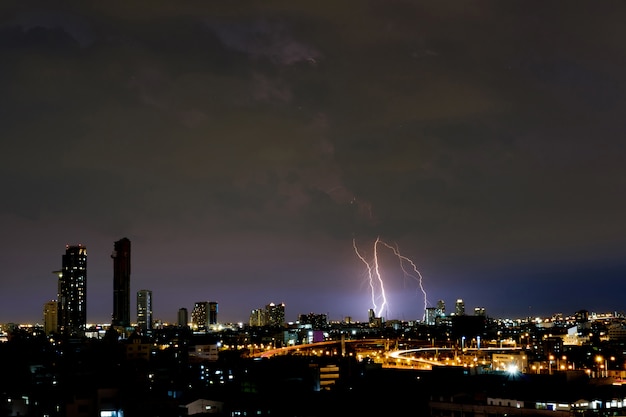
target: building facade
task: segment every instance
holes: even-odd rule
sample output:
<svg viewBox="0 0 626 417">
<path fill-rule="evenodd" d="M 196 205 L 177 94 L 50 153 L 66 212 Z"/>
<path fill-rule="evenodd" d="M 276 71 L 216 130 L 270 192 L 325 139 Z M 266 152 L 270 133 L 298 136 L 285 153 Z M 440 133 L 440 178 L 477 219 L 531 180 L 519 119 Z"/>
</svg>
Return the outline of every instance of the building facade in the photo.
<svg viewBox="0 0 626 417">
<path fill-rule="evenodd" d="M 435 307 L 427 307 L 426 309 L 425 316 L 425 320 L 424 320 L 427 325 L 433 326 L 436 324 L 436 320 L 438 316 L 437 313 L 437 308 Z"/>
<path fill-rule="evenodd" d="M 252 310 L 249 319 L 250 326 L 265 326 L 280 327 L 284 325 L 285 321 L 285 304 L 283 303 L 279 304 L 271 303 L 266 305 L 264 309 L 256 309 Z"/>
<path fill-rule="evenodd" d="M 137 291 L 137 325 L 141 330 L 143 332 L 152 330 L 153 317 L 152 302 L 152 291 L 146 289 Z"/>
<path fill-rule="evenodd" d="M 439 300 L 436 307 L 438 311 L 437 312 L 438 315 L 443 317 L 444 316 L 446 315 L 446 311 L 445 304 L 444 300 Z"/>
<path fill-rule="evenodd" d="M 87 254 L 86 247 L 79 245 L 71 246 L 67 245 L 65 254 L 62 258 L 62 269 L 58 272 L 58 307 L 57 311 L 58 325 L 58 332 L 65 335 L 72 336 L 83 336 L 86 329 L 86 315 L 87 307 L 86 303 L 87 299 L 86 293 L 87 287 Z"/>
<path fill-rule="evenodd" d="M 465 304 L 463 300 L 461 299 L 457 299 L 455 305 L 455 315 L 457 316 L 461 316 L 465 315 Z"/>
<path fill-rule="evenodd" d="M 217 321 L 218 309 L 218 303 L 213 301 L 214 302 L 209 302 L 209 311 L 208 324 L 211 325 L 215 325 L 219 322 Z"/>
<path fill-rule="evenodd" d="M 208 327 L 209 321 L 209 302 L 205 301 L 196 302 L 192 311 L 192 319 L 191 317 L 192 325 L 192 329 L 195 331 L 206 331 Z"/>
<path fill-rule="evenodd" d="M 177 323 L 178 327 L 184 328 L 188 326 L 188 312 L 187 308 L 180 308 L 178 311 L 177 319 Z"/>
<path fill-rule="evenodd" d="M 260 309 L 255 309 L 251 310 L 249 318 L 249 325 L 253 327 L 259 327 L 264 325 L 264 310 L 259 308 Z"/>
<path fill-rule="evenodd" d="M 114 294 L 112 324 L 113 326 L 130 327 L 130 298 L 131 248 L 130 239 L 124 238 L 114 243 L 114 250 L 111 256 L 113 258 L 114 278 L 114 285 L 113 283 Z"/>
<path fill-rule="evenodd" d="M 280 327 L 285 323 L 285 303 L 277 304 L 271 303 L 266 306 L 267 321 L 265 325 Z"/>
<path fill-rule="evenodd" d="M 48 335 L 58 332 L 58 303 L 55 299 L 44 304 L 43 312 L 44 330 L 45 334 Z"/>
</svg>

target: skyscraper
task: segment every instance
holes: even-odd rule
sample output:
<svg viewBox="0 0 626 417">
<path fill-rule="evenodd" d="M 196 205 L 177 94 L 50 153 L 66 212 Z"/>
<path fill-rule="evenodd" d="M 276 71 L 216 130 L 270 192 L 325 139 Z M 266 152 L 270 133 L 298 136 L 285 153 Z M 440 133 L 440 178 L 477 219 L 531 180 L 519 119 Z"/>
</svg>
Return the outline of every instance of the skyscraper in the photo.
<svg viewBox="0 0 626 417">
<path fill-rule="evenodd" d="M 259 326 L 263 326 L 264 324 L 265 311 L 263 310 L 265 309 L 252 309 L 249 318 L 249 325 L 254 327 Z"/>
<path fill-rule="evenodd" d="M 215 325 L 217 324 L 218 304 L 219 303 L 212 301 L 214 302 L 209 302 L 209 317 L 208 324 L 211 325 Z"/>
<path fill-rule="evenodd" d="M 437 303 L 437 314 L 442 317 L 446 315 L 445 303 L 444 300 L 439 300 Z"/>
<path fill-rule="evenodd" d="M 271 303 L 266 306 L 266 325 L 279 327 L 284 324 L 285 316 L 285 303 L 277 304 Z"/>
<path fill-rule="evenodd" d="M 59 333 L 71 336 L 83 336 L 86 329 L 86 295 L 87 273 L 87 256 L 86 247 L 79 245 L 73 246 L 66 246 L 66 252 L 62 259 L 62 267 L 61 271 L 57 271 L 59 279 L 58 284 L 58 327 Z"/>
<path fill-rule="evenodd" d="M 424 320 L 426 324 L 432 326 L 436 325 L 437 313 L 438 309 L 435 307 L 427 307 L 426 309 L 425 316 L 425 320 Z"/>
<path fill-rule="evenodd" d="M 152 330 L 152 291 L 146 289 L 137 291 L 137 325 L 142 331 L 148 331 Z"/>
<path fill-rule="evenodd" d="M 465 315 L 465 305 L 463 300 L 458 298 L 455 304 L 455 315 L 457 316 L 461 316 Z"/>
<path fill-rule="evenodd" d="M 177 321 L 178 327 L 184 328 L 188 326 L 188 312 L 187 308 L 181 308 L 178 310 Z"/>
<path fill-rule="evenodd" d="M 114 250 L 112 254 L 114 271 L 114 282 L 113 286 L 114 292 L 114 300 L 112 322 L 113 326 L 130 327 L 130 275 L 131 267 L 130 263 L 131 249 L 130 241 L 125 237 L 114 243 Z"/>
<path fill-rule="evenodd" d="M 43 312 L 44 326 L 44 331 L 47 336 L 58 331 L 58 303 L 55 299 L 44 304 Z"/>
<path fill-rule="evenodd" d="M 209 303 L 206 301 L 202 301 L 200 302 L 196 302 L 192 311 L 192 324 L 193 330 L 200 331 L 206 331 L 208 327 L 209 317 Z"/>
</svg>

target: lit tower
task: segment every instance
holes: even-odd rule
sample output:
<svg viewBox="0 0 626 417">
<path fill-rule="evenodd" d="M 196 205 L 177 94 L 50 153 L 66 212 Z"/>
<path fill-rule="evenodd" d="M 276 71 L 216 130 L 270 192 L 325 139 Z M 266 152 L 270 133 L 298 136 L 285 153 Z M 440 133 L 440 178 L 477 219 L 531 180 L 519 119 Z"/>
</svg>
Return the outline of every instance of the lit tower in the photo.
<svg viewBox="0 0 626 417">
<path fill-rule="evenodd" d="M 446 311 L 445 308 L 445 304 L 444 300 L 439 300 L 437 303 L 437 314 L 441 317 L 445 316 Z"/>
<path fill-rule="evenodd" d="M 273 303 L 271 303 L 266 306 L 265 312 L 266 310 L 266 325 L 278 327 L 283 326 L 285 318 L 285 304 L 283 303 L 277 305 Z"/>
<path fill-rule="evenodd" d="M 137 325 L 142 331 L 148 331 L 152 330 L 152 291 L 146 289 L 137 291 Z"/>
<path fill-rule="evenodd" d="M 131 248 L 130 241 L 126 237 L 114 243 L 114 250 L 112 254 L 114 271 L 114 282 L 113 286 L 114 292 L 114 301 L 112 321 L 113 326 L 130 327 L 130 274 L 131 268 L 130 264 Z"/>
<path fill-rule="evenodd" d="M 201 331 L 206 331 L 208 326 L 209 318 L 209 302 L 205 301 L 195 302 L 194 308 L 192 311 L 192 325 L 194 330 Z"/>
<path fill-rule="evenodd" d="M 465 305 L 463 300 L 461 299 L 457 299 L 455 305 L 455 315 L 457 316 L 461 316 L 465 315 Z"/>
<path fill-rule="evenodd" d="M 73 246 L 66 245 L 66 252 L 62 259 L 62 269 L 54 272 L 58 275 L 58 308 L 57 315 L 59 333 L 71 336 L 83 336 L 86 329 L 86 294 L 87 272 L 87 256 L 86 247 L 79 245 Z"/>
</svg>

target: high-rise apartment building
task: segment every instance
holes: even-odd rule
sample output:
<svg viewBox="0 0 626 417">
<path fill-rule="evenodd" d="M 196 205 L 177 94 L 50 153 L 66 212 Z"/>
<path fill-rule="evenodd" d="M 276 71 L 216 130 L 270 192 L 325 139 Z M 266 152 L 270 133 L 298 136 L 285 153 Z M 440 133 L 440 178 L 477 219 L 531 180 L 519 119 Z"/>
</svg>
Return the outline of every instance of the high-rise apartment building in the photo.
<svg viewBox="0 0 626 417">
<path fill-rule="evenodd" d="M 66 246 L 66 252 L 62 259 L 62 269 L 56 272 L 58 275 L 58 306 L 57 313 L 59 333 L 70 336 L 83 336 L 86 329 L 86 312 L 87 260 L 87 254 L 86 247 L 79 244 L 74 246 Z"/>
<path fill-rule="evenodd" d="M 266 325 L 271 326 L 283 326 L 285 319 L 285 303 L 277 304 L 271 303 L 266 306 L 266 314 L 267 320 Z"/>
<path fill-rule="evenodd" d="M 130 240 L 124 237 L 118 241 L 114 242 L 114 250 L 112 254 L 114 271 L 114 281 L 113 285 L 114 293 L 112 324 L 113 326 L 130 327 L 130 278 L 131 266 L 130 262 L 131 252 L 131 247 Z"/>
<path fill-rule="evenodd" d="M 264 325 L 264 318 L 265 314 L 263 309 L 259 308 L 259 309 L 252 309 L 249 317 L 249 325 L 253 327 L 259 327 Z"/>
<path fill-rule="evenodd" d="M 152 321 L 153 317 L 152 306 L 152 291 L 146 289 L 137 291 L 137 325 L 142 331 L 148 331 L 152 330 Z"/>
<path fill-rule="evenodd" d="M 445 304 L 444 300 L 439 300 L 437 303 L 437 314 L 442 317 L 445 316 L 446 313 Z"/>
<path fill-rule="evenodd" d="M 483 307 L 475 307 L 474 310 L 474 315 L 477 316 L 486 316 L 486 309 Z"/>
<path fill-rule="evenodd" d="M 249 324 L 252 326 L 283 326 L 285 319 L 285 304 L 283 303 L 277 305 L 273 303 L 269 303 L 264 309 L 256 309 L 252 310 L 249 319 Z"/>
<path fill-rule="evenodd" d="M 211 325 L 215 325 L 217 324 L 218 304 L 219 303 L 212 301 L 214 302 L 209 302 L 209 311 L 208 324 Z"/>
<path fill-rule="evenodd" d="M 184 328 L 188 326 L 188 312 L 187 308 L 181 308 L 178 310 L 177 321 L 178 327 Z"/>
<path fill-rule="evenodd" d="M 196 302 L 192 311 L 192 326 L 193 330 L 198 331 L 206 331 L 208 327 L 209 319 L 209 303 L 206 301 L 202 301 L 200 302 Z"/>
<path fill-rule="evenodd" d="M 55 299 L 44 304 L 43 312 L 44 330 L 45 334 L 48 335 L 58 332 L 58 303 Z"/>
<path fill-rule="evenodd" d="M 463 300 L 461 299 L 457 299 L 455 305 L 455 315 L 457 316 L 461 316 L 465 315 L 465 305 Z"/>
<path fill-rule="evenodd" d="M 369 310 L 368 308 L 368 321 L 370 324 L 374 322 L 376 318 L 376 315 L 375 310 L 370 308 Z"/>
<path fill-rule="evenodd" d="M 439 310 L 435 307 L 427 307 L 425 313 L 425 318 L 424 320 L 427 325 L 433 326 L 436 324 L 436 320 L 438 316 L 437 314 L 437 310 Z"/>
</svg>

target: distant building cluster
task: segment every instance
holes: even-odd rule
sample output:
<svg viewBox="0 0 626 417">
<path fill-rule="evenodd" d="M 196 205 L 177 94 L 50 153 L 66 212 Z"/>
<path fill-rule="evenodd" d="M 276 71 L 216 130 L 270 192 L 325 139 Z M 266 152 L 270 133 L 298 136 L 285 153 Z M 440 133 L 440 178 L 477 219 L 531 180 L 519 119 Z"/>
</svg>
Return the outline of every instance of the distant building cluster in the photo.
<svg viewBox="0 0 626 417">
<path fill-rule="evenodd" d="M 87 327 L 87 248 L 80 244 L 72 246 L 68 245 L 62 259 L 62 268 L 54 272 L 58 279 L 57 299 L 46 302 L 43 308 L 44 331 L 47 335 L 58 334 L 70 337 L 82 337 L 86 335 Z M 111 257 L 113 261 L 113 308 L 110 325 L 120 333 L 128 334 L 133 331 L 143 334 L 151 332 L 160 324 L 153 316 L 153 292 L 148 289 L 142 289 L 136 292 L 136 323 L 131 320 L 131 243 L 127 237 L 114 242 L 114 247 Z M 189 328 L 195 332 L 207 332 L 218 327 L 218 301 L 197 301 L 194 305 L 190 316 L 188 308 L 179 308 L 176 325 L 181 328 Z M 249 319 L 250 326 L 266 326 L 279 327 L 285 325 L 285 304 L 271 303 L 262 308 L 252 310 Z M 326 316 L 309 314 L 301 317 L 308 323 L 316 326 L 327 321 Z"/>
<path fill-rule="evenodd" d="M 285 323 L 285 303 L 280 304 L 270 303 L 263 308 L 255 309 L 251 311 L 249 319 L 249 325 L 255 327 L 263 326 L 280 327 Z"/>
<path fill-rule="evenodd" d="M 438 301 L 436 307 L 426 307 L 425 316 L 424 320 L 425 324 L 433 326 L 438 325 L 452 317 L 466 316 L 464 299 L 457 299 L 454 308 L 454 312 L 448 316 L 446 313 L 445 301 L 441 300 Z M 479 316 L 486 317 L 486 309 L 483 307 L 474 307 L 474 316 Z"/>
<path fill-rule="evenodd" d="M 318 314 L 311 313 L 307 314 L 301 314 L 298 319 L 298 323 L 303 326 L 309 326 L 314 329 L 325 329 L 328 325 L 328 316 L 325 314 Z"/>
<path fill-rule="evenodd" d="M 46 302 L 43 308 L 44 331 L 47 335 L 58 334 L 70 337 L 85 337 L 87 324 L 87 250 L 84 245 L 66 245 L 66 251 L 62 258 L 62 268 L 54 273 L 58 278 L 57 299 Z M 131 321 L 131 242 L 127 237 L 114 242 L 114 247 L 111 257 L 113 261 L 113 309 L 110 326 L 122 333 L 135 330 L 141 333 L 151 332 L 158 323 L 153 316 L 153 292 L 148 289 L 142 289 L 136 292 L 136 324 Z M 187 308 L 181 308 L 178 312 L 177 323 L 179 327 L 190 327 L 195 331 L 205 331 L 218 323 L 218 303 L 213 301 L 195 302 L 190 321 Z"/>
</svg>

